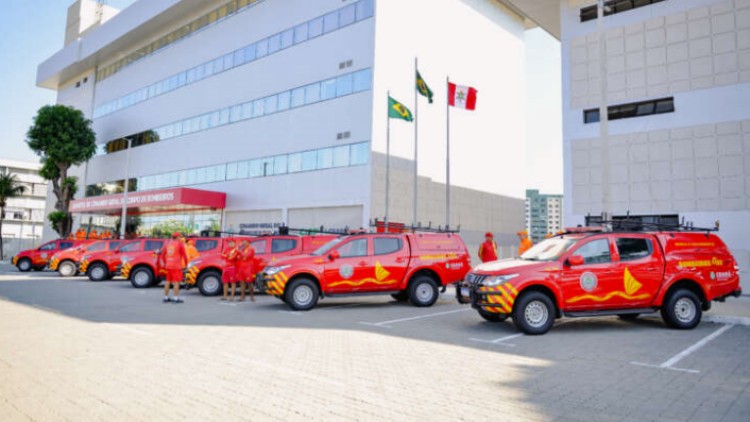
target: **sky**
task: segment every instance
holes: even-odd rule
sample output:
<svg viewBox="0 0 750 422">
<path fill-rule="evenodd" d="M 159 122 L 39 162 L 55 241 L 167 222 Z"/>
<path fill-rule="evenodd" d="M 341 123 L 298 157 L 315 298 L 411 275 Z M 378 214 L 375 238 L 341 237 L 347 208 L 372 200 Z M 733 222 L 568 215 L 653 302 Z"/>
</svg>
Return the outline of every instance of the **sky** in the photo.
<svg viewBox="0 0 750 422">
<path fill-rule="evenodd" d="M 0 15 L 0 27 L 5 29 L 4 36 L 0 38 L 0 91 L 4 94 L 0 99 L 0 157 L 24 161 L 36 161 L 37 157 L 29 150 L 24 141 L 26 133 L 38 109 L 44 105 L 55 103 L 55 91 L 36 87 L 36 70 L 38 65 L 63 47 L 67 9 L 74 0 L 43 0 L 44 7 L 39 7 L 39 3 L 26 0 L 3 0 L 3 9 Z M 563 187 L 560 46 L 558 41 L 541 29 L 526 30 L 526 72 L 527 188 L 538 189 L 543 193 L 562 194 Z M 107 5 L 120 9 L 128 6 L 136 0 L 106 0 Z"/>
</svg>

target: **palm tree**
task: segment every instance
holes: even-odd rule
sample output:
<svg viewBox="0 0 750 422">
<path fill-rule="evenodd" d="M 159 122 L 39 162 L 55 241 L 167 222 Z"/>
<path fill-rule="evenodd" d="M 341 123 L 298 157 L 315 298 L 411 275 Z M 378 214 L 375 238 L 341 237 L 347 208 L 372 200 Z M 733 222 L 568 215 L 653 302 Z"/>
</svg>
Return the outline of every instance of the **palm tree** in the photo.
<svg viewBox="0 0 750 422">
<path fill-rule="evenodd" d="M 3 258 L 2 225 L 4 218 L 5 207 L 8 199 L 22 195 L 25 191 L 26 187 L 19 183 L 15 175 L 11 174 L 6 169 L 0 172 L 0 260 L 4 259 Z"/>
</svg>

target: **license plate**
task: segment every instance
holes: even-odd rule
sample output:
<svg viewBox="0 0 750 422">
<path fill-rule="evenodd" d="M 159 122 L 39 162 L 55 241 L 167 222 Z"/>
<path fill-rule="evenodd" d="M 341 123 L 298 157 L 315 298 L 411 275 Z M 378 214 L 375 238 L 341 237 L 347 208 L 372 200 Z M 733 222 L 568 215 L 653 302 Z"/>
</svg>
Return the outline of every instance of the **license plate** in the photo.
<svg viewBox="0 0 750 422">
<path fill-rule="evenodd" d="M 470 289 L 466 287 L 461 287 L 460 289 L 460 293 L 462 297 L 470 298 Z"/>
</svg>

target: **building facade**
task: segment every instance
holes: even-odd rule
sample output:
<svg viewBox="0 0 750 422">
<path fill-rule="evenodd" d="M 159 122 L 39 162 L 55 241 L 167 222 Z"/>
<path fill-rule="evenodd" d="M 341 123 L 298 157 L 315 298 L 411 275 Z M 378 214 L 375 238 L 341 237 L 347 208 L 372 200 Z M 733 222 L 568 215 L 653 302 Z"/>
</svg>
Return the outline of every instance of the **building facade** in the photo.
<svg viewBox="0 0 750 422">
<path fill-rule="evenodd" d="M 25 188 L 23 195 L 8 200 L 5 210 L 5 218 L 3 222 L 2 239 L 41 239 L 46 220 L 45 203 L 48 192 L 48 182 L 38 174 L 40 168 L 39 164 L 0 159 L 0 172 L 5 171 L 16 176 L 19 184 Z"/>
<path fill-rule="evenodd" d="M 647 222 L 690 222 L 699 227 L 712 227 L 720 220 L 720 234 L 738 260 L 745 290 L 750 279 L 750 182 L 750 0 L 685 0 L 629 1 L 606 1 L 603 19 L 597 19 L 596 3 L 592 1 L 562 1 L 561 30 L 564 98 L 565 219 L 567 224 L 585 224 L 587 219 L 628 217 Z M 601 105 L 607 105 L 608 120 L 600 119 Z"/>
<path fill-rule="evenodd" d="M 414 69 L 417 56 L 420 72 L 435 93 L 435 104 L 419 98 L 418 212 L 419 224 L 460 228 L 465 239 L 478 245 L 485 230 L 494 231 L 509 255 L 515 241 L 513 233 L 523 226 L 524 188 L 525 129 L 521 105 L 524 98 L 524 17 L 507 4 L 491 0 L 390 2 L 371 0 L 209 0 L 141 0 L 105 21 L 96 21 L 76 37 L 66 35 L 67 45 L 38 67 L 37 85 L 58 90 L 58 102 L 81 109 L 92 120 L 100 149 L 98 155 L 75 171 L 82 183 L 80 195 L 101 200 L 75 204 L 78 211 L 94 203 L 99 224 L 115 224 L 128 186 L 128 216 L 136 215 L 140 231 L 177 219 L 195 231 L 211 228 L 250 233 L 284 223 L 293 228 L 352 228 L 368 226 L 374 218 L 385 218 L 386 173 L 390 174 L 390 221 L 413 222 L 415 124 L 392 120 L 388 146 L 386 128 L 388 93 L 415 111 Z M 451 215 L 446 217 L 446 78 L 480 89 L 477 111 L 451 110 Z M 227 193 L 221 207 L 202 207 L 189 201 L 149 207 L 143 201 L 175 194 L 182 187 Z M 71 11 L 82 22 L 88 22 L 83 0 Z M 445 27 L 460 21 L 461 31 L 444 31 Z M 76 213 L 76 222 L 87 222 L 87 213 Z M 417 19 L 430 9 L 430 19 Z"/>
<path fill-rule="evenodd" d="M 562 195 L 540 194 L 539 190 L 529 190 L 526 191 L 526 228 L 533 242 L 536 243 L 544 239 L 550 234 L 555 234 L 563 229 L 562 220 L 563 213 L 562 202 Z"/>
</svg>

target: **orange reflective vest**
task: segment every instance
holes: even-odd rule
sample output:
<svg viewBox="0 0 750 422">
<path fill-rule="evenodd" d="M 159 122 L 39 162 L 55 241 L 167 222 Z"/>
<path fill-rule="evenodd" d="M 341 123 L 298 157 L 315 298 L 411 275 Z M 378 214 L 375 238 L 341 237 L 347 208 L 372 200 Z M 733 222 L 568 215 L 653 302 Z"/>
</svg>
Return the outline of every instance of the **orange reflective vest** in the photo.
<svg viewBox="0 0 750 422">
<path fill-rule="evenodd" d="M 527 237 L 526 237 L 521 240 L 521 242 L 518 248 L 518 254 L 519 256 L 525 252 L 533 246 L 533 244 L 531 240 Z"/>
</svg>

